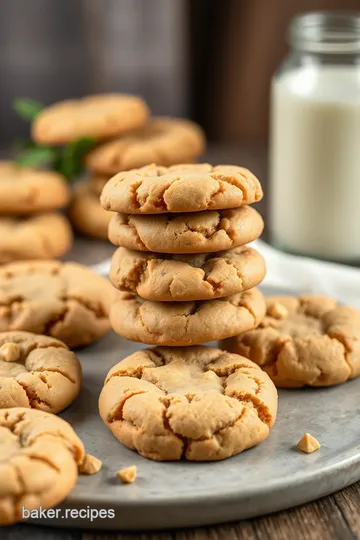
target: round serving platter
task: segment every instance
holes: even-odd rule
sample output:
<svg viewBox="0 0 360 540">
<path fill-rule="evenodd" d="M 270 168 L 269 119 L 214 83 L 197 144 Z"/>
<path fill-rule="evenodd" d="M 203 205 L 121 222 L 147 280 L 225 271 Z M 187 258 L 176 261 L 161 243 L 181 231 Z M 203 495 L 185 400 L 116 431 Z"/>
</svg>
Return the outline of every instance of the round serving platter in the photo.
<svg viewBox="0 0 360 540">
<path fill-rule="evenodd" d="M 142 346 L 122 339 L 113 332 L 97 343 L 77 351 L 83 365 L 84 379 L 82 392 L 76 401 L 61 416 L 70 422 L 85 443 L 86 451 L 103 460 L 103 469 L 95 476 L 80 476 L 77 485 L 59 508 L 94 509 L 113 510 L 114 518 L 80 519 L 60 518 L 51 520 L 51 526 L 127 530 L 144 530 L 206 525 L 262 515 L 307 502 L 341 489 L 360 479 L 360 378 L 339 386 L 325 389 L 279 390 L 279 410 L 277 420 L 267 440 L 257 447 L 224 461 L 207 463 L 175 462 L 152 462 L 123 447 L 105 426 L 98 415 L 97 400 L 105 377 L 110 367 Z M 304 432 L 309 432 L 321 442 L 321 449 L 313 454 L 304 454 L 296 450 L 296 444 Z M 116 470 L 133 464 L 137 466 L 138 475 L 135 483 L 128 485 L 120 483 L 116 476 Z M 265 289 L 266 294 L 281 294 L 282 291 Z M 49 519 L 36 522 L 49 525 Z"/>
</svg>

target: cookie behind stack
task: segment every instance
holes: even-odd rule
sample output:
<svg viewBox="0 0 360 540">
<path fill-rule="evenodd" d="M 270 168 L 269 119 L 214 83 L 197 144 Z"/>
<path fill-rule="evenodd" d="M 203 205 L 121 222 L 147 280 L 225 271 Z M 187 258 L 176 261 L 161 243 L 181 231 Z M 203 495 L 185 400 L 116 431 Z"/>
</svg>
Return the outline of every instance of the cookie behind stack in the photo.
<svg viewBox="0 0 360 540">
<path fill-rule="evenodd" d="M 112 214 L 101 207 L 98 198 L 103 187 L 110 176 L 121 170 L 126 170 L 156 162 L 162 165 L 173 165 L 183 161 L 192 162 L 204 151 L 205 139 L 201 128 L 191 121 L 176 118 L 154 117 L 137 129 L 121 134 L 116 138 L 101 144 L 88 153 L 86 163 L 93 176 L 75 188 L 70 213 L 70 217 L 76 229 L 85 234 L 100 238 L 107 238 L 107 230 Z"/>
<path fill-rule="evenodd" d="M 132 130 L 137 129 L 146 124 L 149 114 L 148 107 L 142 99 L 136 96 L 121 94 L 106 94 L 90 96 L 77 100 L 68 100 L 56 103 L 44 109 L 36 117 L 32 126 L 32 137 L 38 144 L 51 146 L 71 143 L 80 137 L 89 137 L 98 141 L 107 140 L 112 137 L 117 137 Z M 85 234 L 100 238 L 106 238 L 108 225 L 111 215 L 102 209 L 98 201 L 99 193 L 95 188 L 93 182 L 85 181 L 74 188 L 73 199 L 69 214 L 71 220 L 76 229 Z M 106 175 L 105 182 L 110 177 Z"/>
<path fill-rule="evenodd" d="M 263 226 L 262 218 L 255 210 L 247 205 L 259 201 L 262 196 L 261 184 L 249 170 L 232 166 L 213 167 L 208 164 L 184 164 L 167 168 L 154 165 L 116 175 L 104 187 L 101 197 L 103 208 L 117 213 L 112 217 L 109 228 L 109 240 L 120 247 L 112 260 L 111 281 L 123 293 L 122 297 L 112 306 L 111 323 L 116 332 L 126 338 L 149 344 L 173 346 L 200 344 L 215 339 L 222 339 L 256 327 L 265 315 L 265 302 L 260 292 L 254 288 L 265 276 L 265 264 L 260 254 L 244 245 L 260 236 Z"/>
<path fill-rule="evenodd" d="M 70 247 L 72 243 L 72 234 L 70 226 L 66 218 L 56 211 L 65 207 L 69 201 L 70 195 L 68 187 L 62 177 L 55 172 L 38 170 L 28 167 L 21 167 L 11 162 L 3 161 L 0 165 L 0 264 L 6 263 L 18 260 L 56 258 L 62 256 Z"/>
</svg>

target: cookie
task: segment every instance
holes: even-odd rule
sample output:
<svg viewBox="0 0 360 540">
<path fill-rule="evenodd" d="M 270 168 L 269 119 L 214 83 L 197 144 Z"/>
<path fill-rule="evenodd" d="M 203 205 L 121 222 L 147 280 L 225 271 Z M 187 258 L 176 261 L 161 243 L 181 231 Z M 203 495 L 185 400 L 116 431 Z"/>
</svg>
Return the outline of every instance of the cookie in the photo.
<svg viewBox="0 0 360 540">
<path fill-rule="evenodd" d="M 155 117 L 149 120 L 147 125 L 134 132 L 122 136 L 114 140 L 109 141 L 89 152 L 85 163 L 89 169 L 97 173 L 113 175 L 119 172 L 145 166 L 153 162 L 158 165 L 169 166 L 180 163 L 187 163 L 203 153 L 205 146 L 205 137 L 201 128 L 191 121 L 177 118 Z"/>
<path fill-rule="evenodd" d="M 97 175 L 92 175 L 88 180 L 90 186 L 90 190 L 99 200 L 102 191 L 105 185 L 109 179 L 109 176 Z"/>
<path fill-rule="evenodd" d="M 45 213 L 24 218 L 0 217 L 0 265 L 14 261 L 20 260 L 43 259 L 56 258 L 60 257 L 70 249 L 73 241 L 73 236 L 71 227 L 66 217 L 58 213 Z"/>
<path fill-rule="evenodd" d="M 34 334 L 27 332 L 15 331 L 0 333 L 0 409 L 15 407 L 29 407 L 53 413 L 58 413 L 70 405 L 77 396 L 80 390 L 82 377 L 81 366 L 79 361 L 75 354 L 68 349 L 65 344 L 58 340 L 46 336 Z"/>
<path fill-rule="evenodd" d="M 63 208 L 67 205 L 70 199 L 70 193 L 69 188 L 62 176 L 54 172 L 50 171 L 40 170 L 28 167 L 22 167 L 10 161 L 0 161 L 0 214 L 14 214 L 18 215 L 29 214 L 53 210 Z"/>
<path fill-rule="evenodd" d="M 86 181 L 76 185 L 74 189 L 72 202 L 69 211 L 69 217 L 76 230 L 86 235 L 97 238 L 104 239 L 108 239 L 108 226 L 113 213 L 105 210 L 100 206 L 99 198 L 92 192 L 90 183 Z"/>
<path fill-rule="evenodd" d="M 270 427 L 274 424 L 277 411 L 277 392 L 268 375 L 255 364 L 240 356 L 212 348 L 202 347 L 160 348 L 140 350 L 115 365 L 107 375 L 99 400 L 100 414 L 105 424 L 124 445 L 153 460 L 178 460 L 183 459 L 199 461 L 222 460 L 260 443 L 268 436 Z"/>
<path fill-rule="evenodd" d="M 236 209 L 183 214 L 179 215 L 169 214 L 155 216 L 115 214 L 110 221 L 108 234 L 110 242 L 134 250 L 174 254 L 184 254 L 214 252 L 226 250 L 249 243 L 259 237 L 262 233 L 264 224 L 261 215 L 253 208 L 246 205 Z"/>
<path fill-rule="evenodd" d="M 128 250 L 120 247 L 114 254 L 111 262 L 110 279 L 114 286 L 118 289 L 125 292 L 133 292 L 145 299 L 155 301 L 181 301 L 208 300 L 227 296 L 253 288 L 263 280 L 266 271 L 264 258 L 255 250 L 246 246 L 214 254 L 210 253 L 189 255 L 169 255 Z"/>
<path fill-rule="evenodd" d="M 32 126 L 32 138 L 39 144 L 59 145 L 66 144 L 80 137 L 92 137 L 98 140 L 113 137 L 142 126 L 146 123 L 149 113 L 148 107 L 143 100 L 136 96 L 121 94 L 104 94 L 102 95 L 95 95 L 76 100 L 68 100 L 56 103 L 46 108 L 37 115 Z"/>
<path fill-rule="evenodd" d="M 49 413 L 32 409 L 20 408 L 0 409 L 0 524 L 10 524 L 23 519 L 23 509 L 30 510 L 42 508 L 50 508 L 61 502 L 75 485 L 78 475 L 78 465 L 82 462 L 84 455 L 83 444 L 69 424 L 60 418 Z"/>
<path fill-rule="evenodd" d="M 129 214 L 155 214 L 171 212 L 175 213 L 234 208 L 259 201 L 263 195 L 260 183 L 256 177 L 248 170 L 240 167 L 227 165 L 213 166 L 206 164 L 184 164 L 167 167 L 158 166 L 153 164 L 126 172 L 120 172 L 109 180 L 105 186 L 101 195 L 101 205 L 108 210 Z"/>
<path fill-rule="evenodd" d="M 50 335 L 66 343 L 69 347 L 73 347 L 86 344 L 96 340 L 110 330 L 110 326 L 108 317 L 110 306 L 115 298 L 116 292 L 107 279 L 96 274 L 86 267 L 75 263 L 62 263 L 58 261 L 46 261 L 30 262 L 26 261 L 0 266 L 0 332 L 24 330 L 40 334 Z"/>
<path fill-rule="evenodd" d="M 268 297 L 267 302 L 267 314 L 257 329 L 224 341 L 224 347 L 229 351 L 244 355 L 259 365 L 267 372 L 278 387 L 327 386 L 341 383 L 360 375 L 360 312 L 350 307 L 338 306 L 334 300 L 324 296 L 305 295 L 298 297 L 285 296 L 281 297 Z"/>
<path fill-rule="evenodd" d="M 194 345 L 235 335 L 254 328 L 261 322 L 266 310 L 265 301 L 260 291 L 255 288 L 250 290 L 230 296 L 224 299 L 195 302 L 159 302 L 143 301 L 138 297 L 129 293 L 121 293 L 120 299 L 113 304 L 110 313 L 110 319 L 112 327 L 118 334 L 127 339 L 153 345 L 179 346 L 184 345 Z"/>
</svg>

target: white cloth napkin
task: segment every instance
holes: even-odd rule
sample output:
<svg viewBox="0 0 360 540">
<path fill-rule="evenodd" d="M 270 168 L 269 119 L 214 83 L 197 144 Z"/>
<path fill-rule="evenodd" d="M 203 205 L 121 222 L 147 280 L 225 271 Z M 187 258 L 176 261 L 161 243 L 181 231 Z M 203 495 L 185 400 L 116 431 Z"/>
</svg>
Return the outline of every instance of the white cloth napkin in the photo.
<svg viewBox="0 0 360 540">
<path fill-rule="evenodd" d="M 325 262 L 309 258 L 290 255 L 281 252 L 260 240 L 257 240 L 250 245 L 255 248 L 264 256 L 267 266 L 267 273 L 263 285 L 296 291 L 328 295 L 343 303 L 348 304 L 360 309 L 360 269 L 338 264 Z M 108 275 L 110 268 L 110 259 L 91 267 L 94 271 L 102 275 Z"/>
<path fill-rule="evenodd" d="M 255 248 L 262 254 L 266 261 L 267 267 L 267 274 L 263 283 L 265 285 L 291 289 L 301 292 L 306 292 L 327 295 L 332 297 L 345 304 L 352 305 L 360 310 L 360 269 L 344 265 L 321 261 L 306 257 L 290 255 L 283 253 L 260 240 L 257 240 L 250 245 Z"/>
</svg>

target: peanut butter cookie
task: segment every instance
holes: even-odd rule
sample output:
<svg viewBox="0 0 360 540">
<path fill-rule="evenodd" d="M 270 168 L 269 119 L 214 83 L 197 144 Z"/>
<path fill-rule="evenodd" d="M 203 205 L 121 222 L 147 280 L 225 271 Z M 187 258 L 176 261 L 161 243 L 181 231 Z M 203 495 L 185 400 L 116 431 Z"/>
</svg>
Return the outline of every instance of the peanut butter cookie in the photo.
<svg viewBox="0 0 360 540">
<path fill-rule="evenodd" d="M 127 339 L 153 345 L 179 346 L 184 345 L 194 345 L 218 339 L 223 339 L 254 328 L 260 323 L 265 314 L 266 307 L 264 298 L 259 290 L 251 289 L 222 299 L 196 302 L 159 302 L 143 301 L 138 297 L 129 293 L 120 293 L 122 297 L 113 304 L 110 314 L 111 325 L 118 334 Z"/>
<path fill-rule="evenodd" d="M 71 205 L 69 209 L 69 216 L 72 223 L 77 230 L 83 234 L 96 238 L 107 239 L 108 237 L 108 226 L 113 213 L 108 211 L 104 210 L 100 204 L 99 197 L 92 192 L 89 182 L 85 181 L 75 186 Z"/>
<path fill-rule="evenodd" d="M 201 128 L 196 124 L 188 120 L 178 118 L 154 117 L 143 127 L 138 130 L 122 136 L 114 140 L 109 141 L 89 152 L 86 162 L 88 168 L 97 173 L 113 175 L 119 172 L 144 166 L 154 162 L 158 165 L 169 166 L 180 163 L 186 163 L 190 162 L 203 153 L 205 145 L 205 137 Z"/>
<path fill-rule="evenodd" d="M 41 508 L 50 508 L 61 502 L 75 485 L 78 475 L 78 465 L 82 462 L 84 455 L 84 449 L 81 441 L 68 423 L 60 418 L 51 414 L 31 409 L 22 408 L 0 409 L 0 524 L 9 524 L 22 520 L 22 509 L 31 510 Z"/>
<path fill-rule="evenodd" d="M 254 208 L 246 206 L 235 209 L 182 214 L 178 216 L 174 214 L 141 216 L 135 215 L 115 214 L 112 218 L 109 225 L 109 240 L 114 244 L 135 250 L 174 254 L 184 254 L 214 252 L 226 250 L 249 243 L 261 235 L 263 228 L 263 221 L 261 216 Z"/>
<path fill-rule="evenodd" d="M 116 292 L 108 280 L 94 273 L 86 267 L 75 263 L 63 263 L 56 261 L 30 262 L 26 261 L 0 266 L 0 332 L 22 330 L 48 335 L 59 339 L 71 347 L 87 344 L 99 338 L 111 329 L 108 317 L 110 306 L 115 297 Z"/>
<path fill-rule="evenodd" d="M 268 375 L 255 364 L 240 356 L 212 348 L 202 347 L 183 348 L 160 348 L 140 350 L 115 365 L 108 374 L 99 401 L 100 414 L 105 424 L 124 445 L 153 460 L 178 460 L 183 458 L 196 461 L 208 461 L 225 459 L 260 443 L 268 436 L 270 427 L 274 424 L 277 411 L 277 392 Z"/>
<path fill-rule="evenodd" d="M 261 282 L 265 275 L 265 262 L 262 256 L 255 250 L 247 246 L 243 246 L 214 254 L 210 253 L 189 255 L 170 255 L 133 251 L 121 247 L 114 253 L 111 264 L 110 279 L 114 286 L 118 289 L 125 292 L 134 292 L 145 299 L 155 301 L 179 301 L 208 300 L 227 296 L 253 288 Z"/>
<path fill-rule="evenodd" d="M 101 95 L 95 95 L 76 100 L 68 100 L 56 103 L 40 112 L 36 117 L 32 126 L 32 137 L 37 143 L 53 145 L 68 143 L 80 137 L 92 137 L 99 139 L 114 137 L 133 129 L 143 126 L 147 121 L 149 114 L 148 108 L 143 100 L 136 96 L 121 94 L 105 94 Z"/>
<path fill-rule="evenodd" d="M 28 167 L 22 167 L 10 161 L 0 161 L 0 214 L 19 215 L 48 211 L 63 208 L 67 205 L 70 199 L 70 192 L 64 178 L 55 172 L 35 169 Z"/>
<path fill-rule="evenodd" d="M 248 170 L 241 167 L 226 165 L 212 166 L 208 164 L 182 164 L 169 167 L 163 167 L 152 164 L 142 168 L 120 173 L 111 178 L 104 187 L 101 197 L 101 203 L 106 210 L 129 214 L 150 214 L 188 212 L 195 212 L 209 210 L 234 208 L 259 201 L 263 195 L 260 183 L 256 177 Z"/>
<path fill-rule="evenodd" d="M 68 349 L 66 345 L 56 339 L 27 332 L 16 331 L 0 333 L 0 409 L 14 407 L 30 407 L 53 413 L 58 413 L 71 404 L 80 391 L 82 375 L 80 362 L 73 352 Z"/>
<path fill-rule="evenodd" d="M 267 315 L 256 329 L 226 340 L 223 345 L 227 350 L 244 355 L 259 365 L 267 372 L 278 387 L 327 386 L 342 383 L 360 374 L 360 312 L 350 307 L 338 306 L 334 300 L 324 296 L 304 295 L 297 298 L 289 296 L 267 298 Z"/>
<path fill-rule="evenodd" d="M 73 238 L 71 227 L 66 217 L 58 213 L 45 213 L 24 218 L 0 217 L 0 264 L 3 264 L 19 260 L 42 259 L 49 259 L 61 257 L 65 252 L 69 250 L 72 244 Z"/>
</svg>

